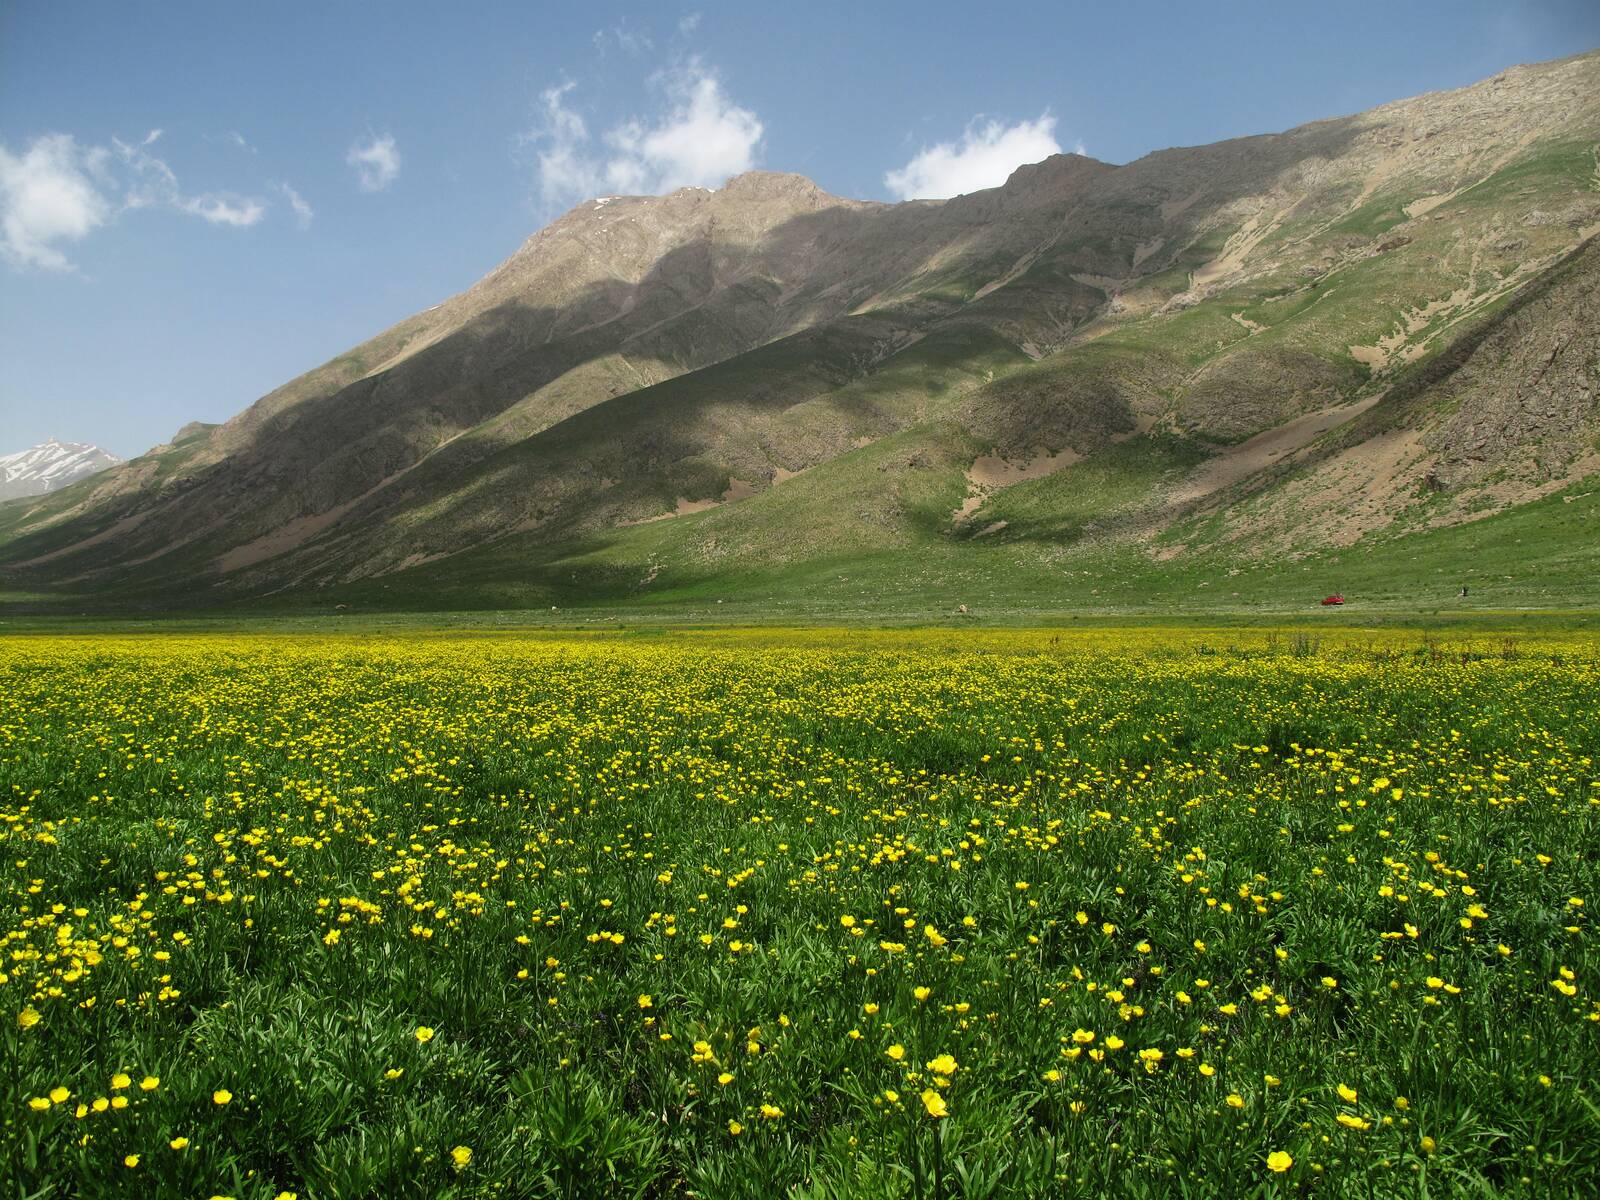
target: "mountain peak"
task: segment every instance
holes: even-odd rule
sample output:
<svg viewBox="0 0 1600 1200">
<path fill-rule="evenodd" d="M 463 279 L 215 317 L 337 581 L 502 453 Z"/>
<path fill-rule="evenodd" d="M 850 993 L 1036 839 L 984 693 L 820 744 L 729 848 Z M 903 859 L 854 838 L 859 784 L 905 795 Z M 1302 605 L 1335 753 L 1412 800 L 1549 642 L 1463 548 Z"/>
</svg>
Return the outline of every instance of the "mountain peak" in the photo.
<svg viewBox="0 0 1600 1200">
<path fill-rule="evenodd" d="M 789 195 L 828 196 L 825 192 L 806 176 L 798 173 L 753 169 L 732 177 L 717 191 L 729 195 Z"/>
<path fill-rule="evenodd" d="M 1011 195 L 1026 197 L 1046 193 L 1054 195 L 1106 172 L 1116 169 L 1114 165 L 1077 153 L 1054 154 L 1038 162 L 1018 166 L 998 190 Z"/>
</svg>

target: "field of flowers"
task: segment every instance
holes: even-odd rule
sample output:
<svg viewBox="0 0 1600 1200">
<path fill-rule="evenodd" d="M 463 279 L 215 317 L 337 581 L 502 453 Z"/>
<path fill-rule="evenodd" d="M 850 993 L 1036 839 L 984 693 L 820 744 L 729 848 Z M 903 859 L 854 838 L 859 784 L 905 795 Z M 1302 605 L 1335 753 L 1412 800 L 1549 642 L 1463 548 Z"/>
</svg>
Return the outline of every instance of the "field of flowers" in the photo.
<svg viewBox="0 0 1600 1200">
<path fill-rule="evenodd" d="M 1600 895 L 1600 643 L 1588 638 L 1427 640 L 1405 633 L 1136 632 L 794 632 L 578 636 L 15 638 L 0 644 L 0 982 L 5 1194 L 21 1197 L 792 1196 L 1593 1196 L 1600 1185 L 1600 960 L 1592 923 Z"/>
</svg>

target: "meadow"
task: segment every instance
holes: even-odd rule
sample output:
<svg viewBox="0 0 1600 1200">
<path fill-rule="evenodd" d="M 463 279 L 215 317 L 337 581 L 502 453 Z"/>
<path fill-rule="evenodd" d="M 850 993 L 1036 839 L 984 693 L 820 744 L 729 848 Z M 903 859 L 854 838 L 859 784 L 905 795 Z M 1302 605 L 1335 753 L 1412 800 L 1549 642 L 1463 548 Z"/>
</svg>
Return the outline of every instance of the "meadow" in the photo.
<svg viewBox="0 0 1600 1200">
<path fill-rule="evenodd" d="M 1591 922 L 1600 898 L 1600 636 L 1474 632 L 1074 630 L 737 631 L 612 634 L 31 636 L 0 641 L 0 987 L 6 1196 L 288 1197 L 1592 1196 L 1600 1186 L 1600 963 Z"/>
</svg>

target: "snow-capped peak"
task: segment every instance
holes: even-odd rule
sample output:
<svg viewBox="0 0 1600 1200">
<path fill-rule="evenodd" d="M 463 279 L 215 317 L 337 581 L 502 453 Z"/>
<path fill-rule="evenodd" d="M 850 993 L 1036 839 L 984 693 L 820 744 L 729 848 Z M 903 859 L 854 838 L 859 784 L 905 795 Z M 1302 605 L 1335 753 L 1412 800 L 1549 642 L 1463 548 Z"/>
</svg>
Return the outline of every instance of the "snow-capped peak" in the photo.
<svg viewBox="0 0 1600 1200">
<path fill-rule="evenodd" d="M 0 500 L 43 494 L 56 490 L 121 462 L 120 458 L 91 444 L 63 443 L 51 436 L 43 443 L 22 451 L 0 456 Z"/>
</svg>

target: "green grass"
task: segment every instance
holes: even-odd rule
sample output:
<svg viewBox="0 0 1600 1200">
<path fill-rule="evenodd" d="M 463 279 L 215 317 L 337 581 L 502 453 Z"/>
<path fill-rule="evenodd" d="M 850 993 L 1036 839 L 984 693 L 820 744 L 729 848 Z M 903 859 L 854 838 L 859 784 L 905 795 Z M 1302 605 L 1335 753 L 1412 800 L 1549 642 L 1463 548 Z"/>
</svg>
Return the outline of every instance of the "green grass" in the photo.
<svg viewBox="0 0 1600 1200">
<path fill-rule="evenodd" d="M 1599 901 L 1600 742 L 1586 710 L 1600 680 L 1595 637 L 1217 628 L 1146 632 L 790 630 L 630 634 L 15 639 L 0 645 L 0 810 L 12 868 L 0 898 L 5 1096 L 0 1151 L 18 1195 L 299 1196 L 1157 1196 L 1588 1195 L 1600 1149 L 1590 1064 L 1600 1043 L 1591 911 Z"/>
<path fill-rule="evenodd" d="M 1404 200 L 1391 195 L 1374 197 L 1328 228 L 1327 233 L 1331 235 L 1347 234 L 1362 237 L 1376 237 L 1403 223 L 1408 219 L 1403 210 Z"/>
<path fill-rule="evenodd" d="M 271 611 L 326 612 L 340 602 L 357 612 L 537 610 L 553 605 L 587 619 L 858 623 L 949 620 L 962 603 L 982 620 L 1038 622 L 1084 615 L 1186 618 L 1218 612 L 1261 619 L 1306 611 L 1329 592 L 1343 591 L 1353 617 L 1521 610 L 1600 611 L 1600 540 L 1589 536 L 1600 518 L 1600 480 L 1589 479 L 1557 495 L 1467 524 L 1384 538 L 1298 556 L 1252 556 L 1238 548 L 1210 549 L 1226 518 L 1181 526 L 1168 537 L 1193 549 L 1168 561 L 1153 557 L 1168 541 L 1128 544 L 1082 536 L 1091 524 L 1124 534 L 1162 474 L 1179 469 L 1193 452 L 1183 441 L 1130 442 L 1061 473 L 996 494 L 971 528 L 1004 518 L 1017 525 L 982 538 L 932 523 L 959 502 L 959 468 L 930 455 L 911 500 L 927 518 L 928 529 L 909 535 L 887 522 L 868 519 L 885 495 L 885 466 L 920 444 L 908 436 L 876 443 L 741 504 L 548 549 L 513 540 L 402 575 L 242 608 L 238 616 Z M 851 519 L 811 520 L 807 513 L 842 494 Z M 707 545 L 727 551 L 724 557 L 706 556 Z M 1465 602 L 1455 598 L 1462 583 L 1471 589 Z"/>
<path fill-rule="evenodd" d="M 1044 478 L 1014 485 L 997 493 L 974 516 L 970 524 L 977 529 L 1004 520 L 1007 528 L 990 535 L 1004 541 L 1030 538 L 1069 546 L 1097 527 L 1111 533 L 1129 513 L 1138 513 L 1162 483 L 1176 480 L 1206 457 L 1204 451 L 1182 439 L 1163 437 L 1143 437 L 1120 443 Z"/>
<path fill-rule="evenodd" d="M 1492 209 L 1515 200 L 1525 200 L 1528 192 L 1563 198 L 1590 189 L 1596 160 L 1593 139 L 1539 144 L 1464 193 L 1450 203 L 1478 209 Z"/>
</svg>

